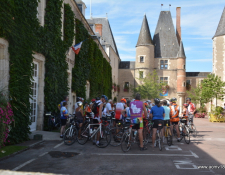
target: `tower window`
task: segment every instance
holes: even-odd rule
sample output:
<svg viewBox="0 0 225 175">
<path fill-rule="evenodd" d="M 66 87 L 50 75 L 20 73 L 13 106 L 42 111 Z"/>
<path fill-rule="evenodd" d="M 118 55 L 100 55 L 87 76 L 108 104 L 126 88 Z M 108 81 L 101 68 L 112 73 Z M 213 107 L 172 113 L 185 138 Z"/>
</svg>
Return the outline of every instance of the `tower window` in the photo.
<svg viewBox="0 0 225 175">
<path fill-rule="evenodd" d="M 185 81 L 183 84 L 184 88 L 186 85 Z"/>
<path fill-rule="evenodd" d="M 143 78 L 143 71 L 139 71 L 139 78 Z"/>
<path fill-rule="evenodd" d="M 160 77 L 160 83 L 166 83 L 168 86 L 168 77 Z"/>
<path fill-rule="evenodd" d="M 140 62 L 143 63 L 144 63 L 144 56 L 140 56 Z"/>
<path fill-rule="evenodd" d="M 160 69 L 168 69 L 168 60 L 160 60 Z"/>
</svg>

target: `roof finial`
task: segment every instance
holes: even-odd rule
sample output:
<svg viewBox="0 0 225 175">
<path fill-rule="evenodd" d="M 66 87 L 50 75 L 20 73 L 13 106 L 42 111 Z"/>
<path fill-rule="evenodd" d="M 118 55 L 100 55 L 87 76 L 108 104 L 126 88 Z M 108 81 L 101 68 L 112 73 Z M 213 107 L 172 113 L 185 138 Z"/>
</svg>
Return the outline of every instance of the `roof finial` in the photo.
<svg viewBox="0 0 225 175">
<path fill-rule="evenodd" d="M 163 4 L 161 4 L 161 10 L 162 12 L 162 8 Z"/>
<path fill-rule="evenodd" d="M 169 12 L 170 10 L 171 4 L 169 4 Z"/>
<path fill-rule="evenodd" d="M 108 19 L 108 14 L 106 12 L 106 19 Z"/>
</svg>

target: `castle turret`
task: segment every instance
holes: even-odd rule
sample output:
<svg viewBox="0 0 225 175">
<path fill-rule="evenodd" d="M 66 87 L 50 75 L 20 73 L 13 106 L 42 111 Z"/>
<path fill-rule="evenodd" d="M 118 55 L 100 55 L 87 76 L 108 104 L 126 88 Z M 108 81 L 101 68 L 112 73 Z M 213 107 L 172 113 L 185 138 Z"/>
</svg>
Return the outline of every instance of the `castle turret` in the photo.
<svg viewBox="0 0 225 175">
<path fill-rule="evenodd" d="M 142 78 L 146 77 L 148 73 L 152 71 L 154 68 L 154 47 L 149 27 L 146 16 L 145 14 L 143 20 L 138 40 L 136 47 L 136 53 L 135 72 L 135 77 L 138 78 Z M 139 82 L 140 84 L 140 81 L 136 81 Z"/>
</svg>

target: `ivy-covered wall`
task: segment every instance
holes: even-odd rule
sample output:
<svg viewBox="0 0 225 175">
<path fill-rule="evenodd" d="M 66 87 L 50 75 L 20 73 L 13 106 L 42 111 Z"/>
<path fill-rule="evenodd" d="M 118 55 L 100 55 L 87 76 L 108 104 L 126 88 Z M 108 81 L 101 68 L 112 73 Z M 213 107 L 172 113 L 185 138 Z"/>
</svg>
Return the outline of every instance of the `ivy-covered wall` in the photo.
<svg viewBox="0 0 225 175">
<path fill-rule="evenodd" d="M 78 43 L 82 41 L 84 41 L 82 45 L 81 49 L 79 53 L 76 57 L 75 65 L 72 72 L 73 79 L 72 80 L 72 90 L 77 93 L 75 95 L 80 96 L 86 98 L 85 87 L 87 79 L 90 83 L 90 98 L 95 98 L 93 97 L 99 96 L 103 94 L 109 96 L 107 97 L 111 98 L 112 76 L 112 72 L 110 64 L 103 56 L 102 53 L 99 48 L 95 41 L 93 41 L 91 37 L 81 21 L 77 19 L 76 20 L 76 43 Z"/>
<path fill-rule="evenodd" d="M 11 104 L 14 112 L 15 126 L 11 129 L 9 140 L 14 143 L 18 143 L 28 139 L 29 128 L 30 122 L 29 118 L 30 114 L 30 102 L 29 100 L 32 94 L 31 89 L 31 85 L 33 69 L 32 63 L 33 61 L 33 50 L 44 55 L 46 59 L 45 68 L 45 87 L 44 91 L 45 95 L 45 111 L 57 111 L 57 104 L 62 100 L 62 96 L 68 94 L 68 83 L 67 81 L 68 75 L 67 71 L 68 67 L 66 60 L 66 52 L 72 44 L 75 35 L 74 31 L 75 27 L 75 21 L 73 12 L 68 4 L 64 4 L 62 0 L 46 0 L 45 19 L 45 23 L 44 27 L 40 26 L 37 16 L 38 0 L 23 0 L 22 4 L 20 0 L 1 0 L 0 13 L 0 37 L 4 37 L 9 43 L 9 47 L 8 51 L 10 55 L 10 71 L 9 92 L 11 99 Z M 61 31 L 62 24 L 61 19 L 62 14 L 61 9 L 63 4 L 64 5 L 64 34 Z M 64 35 L 64 41 L 60 38 Z"/>
</svg>

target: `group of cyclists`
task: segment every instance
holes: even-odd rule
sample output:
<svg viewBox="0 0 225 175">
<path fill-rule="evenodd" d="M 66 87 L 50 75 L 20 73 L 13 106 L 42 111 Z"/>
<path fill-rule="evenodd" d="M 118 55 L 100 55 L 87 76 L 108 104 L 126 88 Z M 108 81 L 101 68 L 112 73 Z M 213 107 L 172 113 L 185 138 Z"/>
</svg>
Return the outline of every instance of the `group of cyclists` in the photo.
<svg viewBox="0 0 225 175">
<path fill-rule="evenodd" d="M 77 101 L 73 107 L 74 112 L 72 113 L 75 115 L 80 128 L 81 128 L 85 120 L 86 116 L 91 117 L 95 128 L 97 127 L 100 121 L 105 119 L 108 117 L 114 118 L 113 122 L 113 126 L 117 127 L 117 124 L 128 118 L 132 124 L 132 129 L 138 131 L 139 141 L 140 145 L 139 146 L 141 151 L 148 149 L 143 143 L 143 128 L 145 120 L 151 119 L 153 123 L 152 138 L 152 147 L 156 147 L 156 143 L 155 141 L 156 137 L 156 133 L 159 123 L 163 121 L 163 131 L 165 128 L 165 126 L 170 126 L 172 132 L 174 125 L 177 133 L 177 139 L 178 143 L 181 139 L 178 125 L 180 118 L 180 106 L 176 103 L 178 99 L 174 98 L 167 100 L 160 100 L 159 98 L 155 98 L 153 103 L 149 100 L 145 101 L 141 101 L 141 96 L 138 92 L 135 96 L 135 99 L 131 100 L 127 100 L 123 97 L 120 102 L 114 103 L 111 99 L 110 101 L 106 95 L 102 95 L 101 98 L 97 97 L 97 98 L 91 100 L 91 104 L 85 103 L 83 98 L 78 97 Z M 58 106 L 60 110 L 61 118 L 61 126 L 60 138 L 63 138 L 63 133 L 65 132 L 66 122 L 69 115 L 67 108 L 67 102 L 68 98 L 66 96 L 64 99 Z M 194 114 L 196 109 L 194 104 L 191 102 L 191 98 L 187 98 L 185 103 L 183 105 L 183 111 L 181 115 L 189 121 L 193 122 Z M 96 140 L 93 140 L 93 144 L 99 144 L 99 135 Z M 80 137 L 81 131 L 80 129 L 78 133 L 78 138 Z M 164 135 L 163 137 L 163 143 L 164 141 Z M 164 130 L 162 133 L 164 134 Z"/>
</svg>

